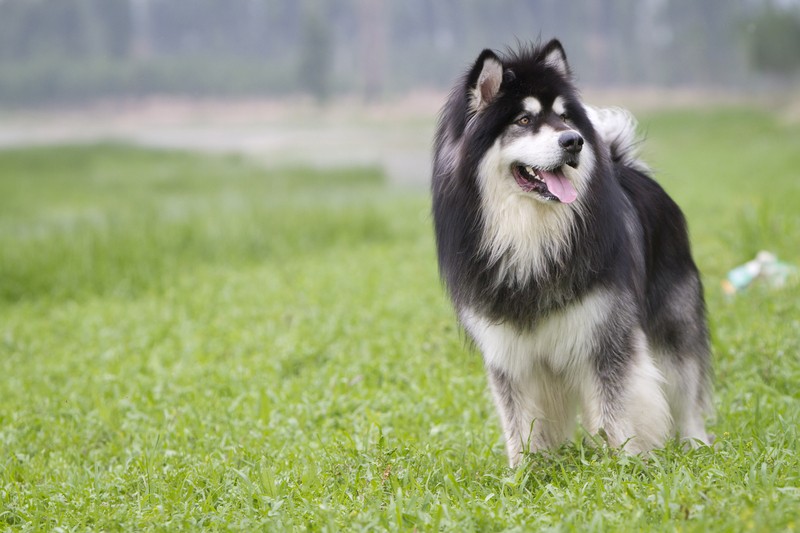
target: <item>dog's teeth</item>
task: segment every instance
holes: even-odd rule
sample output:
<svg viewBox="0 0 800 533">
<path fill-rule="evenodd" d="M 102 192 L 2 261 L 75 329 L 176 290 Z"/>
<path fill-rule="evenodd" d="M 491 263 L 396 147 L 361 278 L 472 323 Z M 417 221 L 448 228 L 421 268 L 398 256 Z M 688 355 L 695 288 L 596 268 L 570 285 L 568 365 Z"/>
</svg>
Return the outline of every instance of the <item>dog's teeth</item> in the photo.
<svg viewBox="0 0 800 533">
<path fill-rule="evenodd" d="M 525 166 L 525 170 L 532 176 L 536 175 L 534 169 L 530 166 Z"/>
</svg>

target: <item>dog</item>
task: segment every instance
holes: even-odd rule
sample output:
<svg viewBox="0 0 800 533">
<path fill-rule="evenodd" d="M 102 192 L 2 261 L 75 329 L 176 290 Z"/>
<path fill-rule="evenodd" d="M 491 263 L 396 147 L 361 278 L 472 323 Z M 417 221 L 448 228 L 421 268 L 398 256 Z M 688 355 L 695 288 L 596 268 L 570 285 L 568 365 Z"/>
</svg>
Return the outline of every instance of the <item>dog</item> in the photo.
<svg viewBox="0 0 800 533">
<path fill-rule="evenodd" d="M 441 111 L 435 136 L 432 184 L 432 213 L 440 274 L 463 330 L 482 354 L 490 389 L 501 420 L 510 466 L 516 466 L 524 453 L 556 448 L 575 436 L 577 413 L 587 434 L 600 435 L 612 446 L 634 454 L 660 447 L 674 435 L 694 446 L 710 443 L 704 422 L 711 409 L 710 345 L 702 283 L 691 253 L 685 218 L 679 207 L 651 177 L 649 169 L 638 157 L 635 119 L 623 109 L 596 109 L 581 102 L 562 44 L 555 39 L 543 44 L 523 44 L 502 54 L 486 49 L 454 87 Z"/>
</svg>

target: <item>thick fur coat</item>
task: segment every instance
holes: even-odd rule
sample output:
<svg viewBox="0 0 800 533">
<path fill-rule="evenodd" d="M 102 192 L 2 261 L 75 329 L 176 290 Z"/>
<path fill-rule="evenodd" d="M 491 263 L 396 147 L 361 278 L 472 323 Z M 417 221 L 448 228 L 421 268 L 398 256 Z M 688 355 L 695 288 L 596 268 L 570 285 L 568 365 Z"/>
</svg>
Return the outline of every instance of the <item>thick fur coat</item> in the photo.
<svg viewBox="0 0 800 533">
<path fill-rule="evenodd" d="M 710 357 L 702 285 L 691 255 L 685 219 L 679 208 L 653 179 L 636 154 L 635 122 L 629 113 L 618 109 L 594 109 L 584 104 L 572 82 L 570 69 L 560 42 L 553 40 L 543 46 L 527 46 L 503 56 L 486 49 L 453 89 L 441 113 L 436 135 L 432 186 L 434 222 L 440 272 L 462 326 L 483 355 L 490 386 L 503 427 L 510 463 L 515 466 L 523 452 L 556 447 L 574 435 L 576 415 L 589 435 L 603 431 L 610 444 L 634 453 L 660 446 L 675 433 L 690 443 L 708 442 L 703 416 L 710 408 Z"/>
</svg>

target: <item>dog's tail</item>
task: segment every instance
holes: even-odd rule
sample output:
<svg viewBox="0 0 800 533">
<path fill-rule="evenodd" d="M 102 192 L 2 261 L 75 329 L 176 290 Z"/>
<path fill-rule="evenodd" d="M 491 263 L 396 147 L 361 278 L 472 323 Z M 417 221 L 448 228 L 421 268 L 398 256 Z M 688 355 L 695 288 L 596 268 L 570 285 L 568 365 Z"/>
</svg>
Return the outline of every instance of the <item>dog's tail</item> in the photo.
<svg viewBox="0 0 800 533">
<path fill-rule="evenodd" d="M 639 146 L 642 140 L 637 133 L 637 122 L 633 115 L 626 109 L 616 107 L 606 108 L 596 108 L 587 106 L 587 113 L 602 143 L 609 147 L 612 162 L 624 165 L 645 173 L 650 173 L 650 168 L 639 157 Z"/>
</svg>

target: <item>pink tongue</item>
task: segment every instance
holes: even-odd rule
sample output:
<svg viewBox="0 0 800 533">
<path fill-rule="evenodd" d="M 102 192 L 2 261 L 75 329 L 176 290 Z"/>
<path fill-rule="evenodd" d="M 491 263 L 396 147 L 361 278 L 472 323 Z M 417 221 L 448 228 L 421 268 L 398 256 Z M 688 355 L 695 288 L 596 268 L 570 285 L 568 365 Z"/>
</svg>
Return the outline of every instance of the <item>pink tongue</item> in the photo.
<svg viewBox="0 0 800 533">
<path fill-rule="evenodd" d="M 570 204 L 577 198 L 577 192 L 570 181 L 564 175 L 561 171 L 552 172 L 543 170 L 538 171 L 539 176 L 545 183 L 549 191 L 559 199 L 563 203 Z"/>
</svg>

